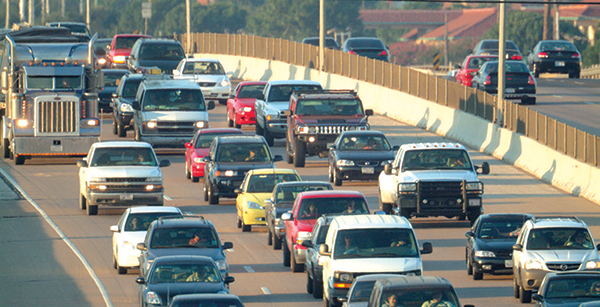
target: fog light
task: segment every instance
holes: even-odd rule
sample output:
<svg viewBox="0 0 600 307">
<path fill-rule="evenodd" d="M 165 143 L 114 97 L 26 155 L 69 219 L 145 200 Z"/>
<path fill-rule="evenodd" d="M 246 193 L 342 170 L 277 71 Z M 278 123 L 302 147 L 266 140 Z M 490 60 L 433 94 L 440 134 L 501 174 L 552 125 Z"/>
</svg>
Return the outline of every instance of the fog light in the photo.
<svg viewBox="0 0 600 307">
<path fill-rule="evenodd" d="M 309 137 L 308 141 L 309 139 L 309 143 L 310 141 L 311 143 L 315 141 L 315 137 L 314 136 L 310 136 L 312 137 Z"/>
<path fill-rule="evenodd" d="M 146 190 L 150 191 L 154 189 L 154 185 L 147 185 L 146 188 Z"/>
<path fill-rule="evenodd" d="M 422 202 L 423 204 L 427 204 L 428 202 L 427 198 L 426 200 L 425 198 Z"/>
<path fill-rule="evenodd" d="M 492 265 L 483 265 L 482 268 L 484 270 L 490 270 L 492 269 Z"/>
</svg>

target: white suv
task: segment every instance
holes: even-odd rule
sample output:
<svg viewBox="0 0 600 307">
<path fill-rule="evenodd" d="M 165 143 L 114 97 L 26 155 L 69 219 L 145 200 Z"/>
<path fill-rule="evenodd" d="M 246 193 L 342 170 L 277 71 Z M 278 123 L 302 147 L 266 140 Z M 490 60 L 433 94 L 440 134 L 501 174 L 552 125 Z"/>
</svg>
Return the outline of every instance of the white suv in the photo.
<svg viewBox="0 0 600 307">
<path fill-rule="evenodd" d="M 87 215 L 96 215 L 98 211 L 98 205 L 115 206 L 154 205 L 162 206 L 164 190 L 162 173 L 160 167 L 170 166 L 169 160 L 158 161 L 155 153 L 151 145 L 145 142 L 117 141 L 110 142 L 97 142 L 92 145 L 86 158 L 76 163 L 80 168 L 79 172 L 80 208 L 87 211 Z"/>
<path fill-rule="evenodd" d="M 362 275 L 377 273 L 384 273 L 421 276 L 423 271 L 421 255 L 432 253 L 432 243 L 423 243 L 423 249 L 419 250 L 418 242 L 412 226 L 406 218 L 395 215 L 349 215 L 335 217 L 331 223 L 325 241 L 319 248 L 320 260 L 323 266 L 323 297 L 326 306 L 337 306 L 341 304 L 338 298 L 347 297 L 347 292 L 355 278 Z"/>
<path fill-rule="evenodd" d="M 519 298 L 521 303 L 531 303 L 532 292 L 538 290 L 545 275 L 550 272 L 575 271 L 600 269 L 600 259 L 597 248 L 586 224 L 577 217 L 538 217 L 526 221 L 518 237 L 517 242 L 513 247 L 513 281 L 515 298 Z"/>
</svg>

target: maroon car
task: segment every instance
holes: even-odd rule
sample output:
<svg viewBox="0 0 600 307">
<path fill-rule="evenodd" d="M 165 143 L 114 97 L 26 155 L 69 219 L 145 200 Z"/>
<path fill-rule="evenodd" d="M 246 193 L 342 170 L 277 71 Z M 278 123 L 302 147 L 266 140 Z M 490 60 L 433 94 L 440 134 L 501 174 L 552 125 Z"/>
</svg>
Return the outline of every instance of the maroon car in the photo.
<svg viewBox="0 0 600 307">
<path fill-rule="evenodd" d="M 205 163 L 200 160 L 208 154 L 212 141 L 216 137 L 221 135 L 238 134 L 244 134 L 240 129 L 226 128 L 215 128 L 213 129 L 203 129 L 198 131 L 190 142 L 185 144 L 185 173 L 187 179 L 192 179 L 193 182 L 198 182 L 200 177 L 204 177 L 204 171 Z"/>
<path fill-rule="evenodd" d="M 462 66 L 457 66 L 458 70 L 455 77 L 456 82 L 460 83 L 471 88 L 472 84 L 472 80 L 474 76 L 484 63 L 491 60 L 496 61 L 499 57 L 496 55 L 469 55 L 464 59 Z"/>
<path fill-rule="evenodd" d="M 228 126 L 239 128 L 243 125 L 251 125 L 256 124 L 255 110 L 254 107 L 256 99 L 262 97 L 262 93 L 266 83 L 262 81 L 246 81 L 238 84 L 227 102 L 227 118 Z"/>
<path fill-rule="evenodd" d="M 110 47 L 107 58 L 107 66 L 114 68 L 127 69 L 127 65 L 126 61 L 130 54 L 132 47 L 136 41 L 140 38 L 152 38 L 148 35 L 134 34 L 119 34 L 114 36 L 112 41 Z"/>
</svg>

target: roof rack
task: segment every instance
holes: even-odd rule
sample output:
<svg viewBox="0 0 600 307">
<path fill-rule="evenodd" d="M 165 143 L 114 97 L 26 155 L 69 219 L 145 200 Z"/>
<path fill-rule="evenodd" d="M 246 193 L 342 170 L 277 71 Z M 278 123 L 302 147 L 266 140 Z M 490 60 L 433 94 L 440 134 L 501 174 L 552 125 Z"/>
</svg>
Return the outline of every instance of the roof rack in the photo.
<svg viewBox="0 0 600 307">
<path fill-rule="evenodd" d="M 158 223 L 163 224 L 165 219 L 180 219 L 184 218 L 180 215 L 166 215 L 158 218 Z"/>
<path fill-rule="evenodd" d="M 575 216 L 534 216 L 531 220 L 535 223 L 544 219 L 569 219 L 574 220 L 578 222 L 583 223 L 583 221 L 577 217 Z"/>
<path fill-rule="evenodd" d="M 354 90 L 347 89 L 345 90 L 336 90 L 325 89 L 321 90 L 296 90 L 292 93 L 301 96 L 315 94 L 336 94 L 340 95 L 345 94 L 356 96 L 357 94 L 358 93 Z"/>
</svg>

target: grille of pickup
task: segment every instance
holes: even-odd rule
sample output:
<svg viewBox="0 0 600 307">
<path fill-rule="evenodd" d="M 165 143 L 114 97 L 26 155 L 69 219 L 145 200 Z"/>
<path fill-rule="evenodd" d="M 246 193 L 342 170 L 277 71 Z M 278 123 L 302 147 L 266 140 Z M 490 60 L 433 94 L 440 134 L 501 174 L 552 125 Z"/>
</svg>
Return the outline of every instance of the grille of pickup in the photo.
<svg viewBox="0 0 600 307">
<path fill-rule="evenodd" d="M 348 126 L 332 125 L 322 125 L 318 126 L 318 132 L 316 133 L 323 134 L 339 134 L 343 132 L 348 130 Z"/>
<path fill-rule="evenodd" d="M 129 177 L 131 178 L 106 178 L 106 182 L 146 182 L 146 178 L 133 178 Z"/>
<path fill-rule="evenodd" d="M 164 121 L 158 121 L 156 126 L 158 133 L 163 133 L 186 134 L 193 134 L 195 131 L 195 122 L 186 122 Z"/>
<path fill-rule="evenodd" d="M 452 199 L 462 198 L 462 181 L 420 181 L 420 193 L 421 199 L 425 199 L 446 198 L 454 198 Z"/>
<path fill-rule="evenodd" d="M 216 86 L 216 82 L 197 82 L 199 86 L 204 87 L 212 87 Z"/>
<path fill-rule="evenodd" d="M 36 126 L 38 134 L 69 133 L 74 133 L 78 132 L 79 120 L 78 102 L 74 101 L 59 101 L 54 100 L 50 101 L 39 101 L 37 106 L 38 108 L 38 122 Z"/>
</svg>

